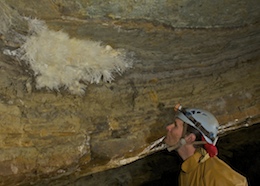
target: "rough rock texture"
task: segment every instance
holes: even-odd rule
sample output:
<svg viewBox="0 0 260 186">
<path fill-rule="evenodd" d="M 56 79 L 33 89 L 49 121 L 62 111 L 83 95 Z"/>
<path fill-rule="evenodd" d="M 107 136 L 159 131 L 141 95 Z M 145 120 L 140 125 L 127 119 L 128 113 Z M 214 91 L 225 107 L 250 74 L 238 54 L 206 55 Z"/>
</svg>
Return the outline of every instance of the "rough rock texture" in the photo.
<svg viewBox="0 0 260 186">
<path fill-rule="evenodd" d="M 223 2 L 195 1 L 164 1 L 159 3 L 155 1 L 79 1 L 58 1 L 8 0 L 0 11 L 4 12 L 8 9 L 8 15 L 19 15 L 41 19 L 46 21 L 50 29 L 61 30 L 79 39 L 89 39 L 99 41 L 110 45 L 114 48 L 122 48 L 134 54 L 134 67 L 120 76 L 116 76 L 113 83 L 89 84 L 85 95 L 81 96 L 70 95 L 65 89 L 58 92 L 50 91 L 46 89 L 36 90 L 34 77 L 30 67 L 19 60 L 3 54 L 3 49 L 15 49 L 21 45 L 28 30 L 26 22 L 22 17 L 11 16 L 13 20 L 1 34 L 0 75 L 0 185 L 33 184 L 41 180 L 54 180 L 71 174 L 74 180 L 83 176 L 120 166 L 143 150 L 150 142 L 164 135 L 164 126 L 171 121 L 172 107 L 179 101 L 185 106 L 205 108 L 215 114 L 221 124 L 236 124 L 249 118 L 248 123 L 253 124 L 259 123 L 260 95 L 259 77 L 260 73 L 259 52 L 260 46 L 259 3 L 254 1 L 228 1 Z"/>
<path fill-rule="evenodd" d="M 77 0 L 73 1 L 55 0 L 48 0 L 40 3 L 33 0 L 22 1 L 18 3 L 16 0 L 8 0 L 8 4 L 27 16 L 37 17 L 43 19 L 50 19 L 59 18 L 62 16 L 66 16 L 83 19 L 92 18 L 105 18 L 123 20 L 147 20 L 161 24 L 162 23 L 176 27 L 235 27 L 255 23 L 259 17 L 259 3 L 252 0 L 245 1 L 241 0 L 215 1 L 199 0 L 195 1 L 187 0 L 125 0 L 127 1 L 115 0 L 106 1 L 100 0 Z"/>
</svg>

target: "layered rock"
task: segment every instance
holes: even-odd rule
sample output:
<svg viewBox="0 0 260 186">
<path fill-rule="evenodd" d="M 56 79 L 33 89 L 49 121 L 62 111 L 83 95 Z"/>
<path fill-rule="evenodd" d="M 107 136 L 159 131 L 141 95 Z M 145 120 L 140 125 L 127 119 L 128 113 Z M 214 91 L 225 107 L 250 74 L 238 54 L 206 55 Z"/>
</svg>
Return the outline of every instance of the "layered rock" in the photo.
<svg viewBox="0 0 260 186">
<path fill-rule="evenodd" d="M 62 89 L 58 92 L 45 89 L 36 90 L 35 85 L 35 79 L 32 69 L 21 60 L 0 53 L 0 127 L 0 147 L 1 151 L 0 160 L 0 185 L 6 185 L 35 183 L 39 180 L 46 179 L 56 179 L 63 176 L 70 175 L 74 179 L 97 172 L 120 166 L 135 160 L 138 154 L 153 141 L 164 135 L 164 128 L 171 120 L 173 115 L 172 108 L 178 101 L 189 107 L 198 107 L 206 109 L 214 113 L 222 126 L 241 124 L 244 126 L 259 123 L 259 71 L 259 53 L 260 29 L 257 23 L 259 16 L 257 10 L 258 4 L 252 1 L 237 3 L 230 1 L 225 5 L 199 1 L 194 4 L 190 1 L 166 1 L 160 4 L 155 1 L 150 1 L 143 4 L 138 1 L 111 1 L 107 2 L 91 1 L 52 1 L 41 2 L 29 1 L 10 1 L 5 4 L 13 20 L 1 34 L 1 52 L 5 49 L 14 50 L 21 46 L 28 31 L 26 20 L 21 17 L 15 19 L 12 15 L 22 15 L 36 17 L 45 21 L 50 29 L 63 31 L 74 37 L 82 40 L 89 39 L 110 45 L 116 49 L 124 49 L 130 53 L 134 53 L 134 61 L 133 68 L 121 75 L 115 75 L 115 81 L 109 83 L 89 84 L 85 94 L 81 96 L 71 94 L 67 91 Z"/>
</svg>

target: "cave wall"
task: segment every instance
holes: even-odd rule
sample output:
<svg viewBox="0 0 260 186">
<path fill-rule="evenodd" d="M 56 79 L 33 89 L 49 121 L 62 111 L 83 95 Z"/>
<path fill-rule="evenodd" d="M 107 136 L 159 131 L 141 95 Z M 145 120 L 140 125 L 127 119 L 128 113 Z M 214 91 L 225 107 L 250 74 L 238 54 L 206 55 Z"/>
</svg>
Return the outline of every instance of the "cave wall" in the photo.
<svg viewBox="0 0 260 186">
<path fill-rule="evenodd" d="M 154 140 L 164 135 L 165 124 L 169 123 L 172 117 L 172 107 L 178 102 L 189 107 L 198 107 L 206 109 L 214 113 L 221 124 L 234 123 L 253 117 L 251 124 L 259 123 L 259 87 L 259 46 L 260 40 L 259 23 L 259 3 L 255 1 L 226 1 L 222 2 L 196 1 L 139 1 L 57 1 L 9 0 L 1 2 L 1 11 L 11 19 L 5 30 L 1 32 L 0 75 L 0 124 L 1 128 L 0 137 L 0 185 L 6 185 L 34 183 L 42 179 L 55 179 L 68 175 L 72 175 L 73 179 L 112 168 L 122 166 L 127 158 L 135 157 L 145 147 Z M 22 38 L 28 34 L 28 25 L 23 16 L 44 20 L 49 28 L 56 31 L 60 30 L 77 39 L 100 41 L 111 46 L 116 49 L 124 49 L 134 55 L 133 67 L 121 75 L 115 75 L 115 80 L 110 83 L 88 84 L 85 95 L 73 95 L 65 90 L 54 91 L 43 88 L 38 91 L 35 87 L 35 77 L 29 65 L 15 57 L 2 54 L 5 49 L 13 50 L 19 48 L 24 42 Z M 1 18 L 1 22 L 6 20 Z"/>
<path fill-rule="evenodd" d="M 251 0 L 246 1 L 242 0 L 214 1 L 200 0 L 196 1 L 186 0 L 164 0 L 160 1 L 156 0 L 128 0 L 124 1 L 116 0 L 105 1 L 99 0 L 79 0 L 71 1 L 57 0 L 37 2 L 32 0 L 22 1 L 18 2 L 14 0 L 8 0 L 6 3 L 20 12 L 24 15 L 35 17 L 46 20 L 57 19 L 64 17 L 78 18 L 81 20 L 86 20 L 90 18 L 99 19 L 103 19 L 105 18 L 115 20 L 145 20 L 154 22 L 160 24 L 165 24 L 170 26 L 183 28 L 190 27 L 194 28 L 201 27 L 234 27 L 241 26 L 257 22 L 259 18 L 259 2 Z"/>
</svg>

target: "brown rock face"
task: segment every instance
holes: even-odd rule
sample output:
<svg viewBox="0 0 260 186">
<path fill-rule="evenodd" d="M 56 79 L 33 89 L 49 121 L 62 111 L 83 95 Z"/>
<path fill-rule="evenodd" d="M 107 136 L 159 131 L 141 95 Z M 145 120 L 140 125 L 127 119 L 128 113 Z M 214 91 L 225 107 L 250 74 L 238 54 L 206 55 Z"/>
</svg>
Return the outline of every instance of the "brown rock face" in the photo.
<svg viewBox="0 0 260 186">
<path fill-rule="evenodd" d="M 164 135 L 164 128 L 172 119 L 172 107 L 180 101 L 184 106 L 203 108 L 213 113 L 223 127 L 222 135 L 228 134 L 227 131 L 259 123 L 260 103 L 259 84 L 260 70 L 260 50 L 259 3 L 254 1 L 225 1 L 225 3 L 204 1 L 164 1 L 160 3 L 156 1 L 102 1 L 81 0 L 73 1 L 18 1 L 10 0 L 0 3 L 0 49 L 0 185 L 31 184 L 38 183 L 44 180 L 53 180 L 70 177 L 73 181 L 84 176 L 121 166 L 138 159 L 137 155 L 153 141 Z M 46 88 L 36 89 L 36 75 L 30 66 L 18 56 L 7 52 L 15 51 L 21 47 L 30 33 L 27 20 L 20 15 L 44 20 L 50 30 L 61 30 L 74 39 L 101 41 L 103 46 L 109 45 L 116 49 L 125 49 L 127 58 L 133 59 L 133 67 L 121 75 L 115 74 L 114 80 L 110 83 L 88 84 L 85 95 L 72 95 L 63 87 L 55 91 Z"/>
</svg>

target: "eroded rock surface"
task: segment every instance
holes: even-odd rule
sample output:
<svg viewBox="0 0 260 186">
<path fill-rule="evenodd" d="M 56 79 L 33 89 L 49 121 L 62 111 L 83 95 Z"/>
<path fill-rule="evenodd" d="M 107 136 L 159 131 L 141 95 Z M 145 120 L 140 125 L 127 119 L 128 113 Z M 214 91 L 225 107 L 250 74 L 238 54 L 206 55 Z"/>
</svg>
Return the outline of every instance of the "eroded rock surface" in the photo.
<svg viewBox="0 0 260 186">
<path fill-rule="evenodd" d="M 6 30 L 1 34 L 0 73 L 0 177 L 0 185 L 31 184 L 43 179 L 52 180 L 69 175 L 74 179 L 97 172 L 121 166 L 121 160 L 134 157 L 146 147 L 152 141 L 164 135 L 164 126 L 172 120 L 172 107 L 179 101 L 185 106 L 205 108 L 215 114 L 221 124 L 234 123 L 253 117 L 251 124 L 259 123 L 259 110 L 260 88 L 259 79 L 260 65 L 259 60 L 260 28 L 257 21 L 259 17 L 258 7 L 259 3 L 252 1 L 236 3 L 229 1 L 225 4 L 212 4 L 202 1 L 196 1 L 194 5 L 191 1 L 166 1 L 160 4 L 155 1 L 150 1 L 145 4 L 138 1 L 108 1 L 111 3 L 100 1 L 46 1 L 42 2 L 30 1 L 9 1 L 5 4 L 13 20 Z M 61 30 L 78 39 L 89 39 L 102 42 L 111 46 L 116 49 L 126 49 L 131 57 L 134 53 L 134 62 L 133 67 L 120 76 L 116 75 L 112 83 L 89 84 L 84 96 L 71 95 L 67 90 L 53 91 L 46 89 L 35 90 L 35 78 L 30 67 L 20 60 L 3 54 L 4 49 L 15 50 L 24 42 L 23 38 L 27 35 L 28 29 L 26 21 L 21 17 L 15 18 L 11 15 L 21 15 L 45 20 L 49 28 L 55 30 Z"/>
</svg>

